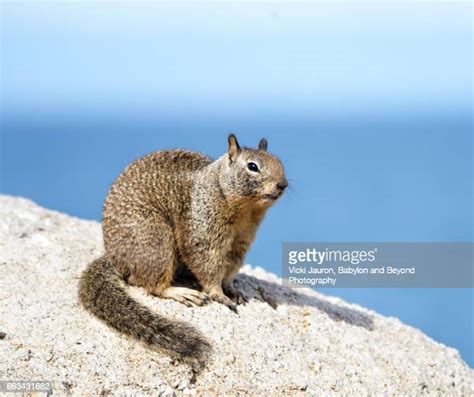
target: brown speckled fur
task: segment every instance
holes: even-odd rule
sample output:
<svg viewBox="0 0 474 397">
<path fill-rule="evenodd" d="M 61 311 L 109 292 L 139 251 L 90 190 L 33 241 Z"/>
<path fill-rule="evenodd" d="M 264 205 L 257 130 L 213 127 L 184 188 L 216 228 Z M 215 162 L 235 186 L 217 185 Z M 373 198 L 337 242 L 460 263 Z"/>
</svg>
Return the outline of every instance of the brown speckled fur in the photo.
<svg viewBox="0 0 474 397">
<path fill-rule="evenodd" d="M 82 275 L 79 288 L 79 298 L 85 308 L 115 329 L 170 354 L 185 358 L 204 360 L 210 350 L 210 345 L 198 331 L 187 325 L 165 319 L 153 313 L 127 295 L 125 282 L 145 288 L 148 292 L 161 297 L 174 299 L 187 304 L 203 304 L 209 299 L 222 303 L 236 311 L 233 300 L 240 304 L 242 297 L 233 285 L 233 277 L 238 271 L 267 209 L 280 197 L 287 185 L 283 167 L 278 159 L 267 152 L 267 141 L 262 139 L 257 149 L 240 148 L 235 136 L 230 134 L 228 152 L 214 161 L 198 153 L 181 150 L 162 151 L 150 154 L 133 162 L 117 179 L 110 190 L 104 205 L 102 226 L 106 253 L 90 265 Z M 191 273 L 201 287 L 201 292 L 172 286 L 177 274 Z M 248 162 L 256 163 L 259 172 L 248 170 Z"/>
</svg>

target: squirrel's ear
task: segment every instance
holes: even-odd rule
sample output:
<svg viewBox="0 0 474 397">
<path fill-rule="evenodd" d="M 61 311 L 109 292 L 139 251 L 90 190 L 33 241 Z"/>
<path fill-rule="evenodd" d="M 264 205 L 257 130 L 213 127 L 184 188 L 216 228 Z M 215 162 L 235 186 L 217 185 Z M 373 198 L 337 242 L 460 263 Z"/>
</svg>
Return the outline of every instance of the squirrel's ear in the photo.
<svg viewBox="0 0 474 397">
<path fill-rule="evenodd" d="M 261 150 L 266 151 L 268 146 L 268 141 L 264 138 L 262 138 L 259 143 L 258 145 L 258 149 Z"/>
<path fill-rule="evenodd" d="M 241 150 L 239 144 L 235 135 L 231 133 L 228 137 L 228 152 L 230 161 L 233 162 Z"/>
</svg>

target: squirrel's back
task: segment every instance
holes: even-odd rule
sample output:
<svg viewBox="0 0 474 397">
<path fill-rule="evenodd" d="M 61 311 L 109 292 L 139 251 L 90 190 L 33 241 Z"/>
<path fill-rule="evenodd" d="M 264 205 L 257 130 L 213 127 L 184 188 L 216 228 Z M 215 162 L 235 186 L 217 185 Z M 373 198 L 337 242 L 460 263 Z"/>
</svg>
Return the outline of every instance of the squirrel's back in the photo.
<svg viewBox="0 0 474 397">
<path fill-rule="evenodd" d="M 178 220 L 172 218 L 187 211 L 190 201 L 191 184 L 193 183 L 193 173 L 212 163 L 211 159 L 197 152 L 176 149 L 154 152 L 138 159 L 131 163 L 115 181 L 110 189 L 104 204 L 103 213 L 103 229 L 106 248 L 116 239 L 122 240 L 123 233 L 127 233 L 127 225 L 133 225 L 138 217 L 145 216 L 151 211 L 157 211 L 168 216 L 171 223 L 176 223 Z"/>
<path fill-rule="evenodd" d="M 197 171 L 213 162 L 209 158 L 199 153 L 182 150 L 156 151 L 132 162 L 115 181 L 110 190 L 104 205 L 104 216 L 115 214 L 117 205 L 132 205 L 136 207 L 140 205 L 160 205 L 175 200 L 177 195 L 181 200 L 181 195 L 189 190 L 188 186 L 193 172 Z"/>
</svg>

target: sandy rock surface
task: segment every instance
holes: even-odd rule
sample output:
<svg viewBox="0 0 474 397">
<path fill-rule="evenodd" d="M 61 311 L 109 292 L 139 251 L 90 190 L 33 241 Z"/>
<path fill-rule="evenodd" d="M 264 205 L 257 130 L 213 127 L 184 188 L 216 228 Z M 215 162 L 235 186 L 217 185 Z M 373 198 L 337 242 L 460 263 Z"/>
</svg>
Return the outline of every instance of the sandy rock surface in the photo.
<svg viewBox="0 0 474 397">
<path fill-rule="evenodd" d="M 249 303 L 239 307 L 239 315 L 214 302 L 204 307 L 194 308 L 148 296 L 142 289 L 129 287 L 129 293 L 158 313 L 190 323 L 207 335 L 214 348 L 213 360 L 197 378 L 189 366 L 149 350 L 140 344 L 116 333 L 84 311 L 79 305 L 76 297 L 78 277 L 87 264 L 102 253 L 101 229 L 99 223 L 82 220 L 42 208 L 26 199 L 0 196 L 0 333 L 0 367 L 0 380 L 37 380 L 54 381 L 54 395 L 107 395 L 273 395 L 474 395 L 474 372 L 461 359 L 457 351 L 434 341 L 418 330 L 405 325 L 395 318 L 387 318 L 367 309 L 305 289 L 292 290 L 281 286 L 281 280 L 259 268 L 244 267 L 238 279 L 239 286 L 250 299 Z"/>
</svg>

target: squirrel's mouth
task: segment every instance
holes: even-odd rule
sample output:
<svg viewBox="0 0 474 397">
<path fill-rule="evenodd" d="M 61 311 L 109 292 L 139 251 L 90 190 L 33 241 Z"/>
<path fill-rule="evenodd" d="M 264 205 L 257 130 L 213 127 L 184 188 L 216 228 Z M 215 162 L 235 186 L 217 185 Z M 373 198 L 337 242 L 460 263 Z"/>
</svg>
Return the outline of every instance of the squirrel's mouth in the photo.
<svg viewBox="0 0 474 397">
<path fill-rule="evenodd" d="M 277 200 L 281 195 L 281 192 L 277 192 L 279 193 L 268 194 L 264 195 L 264 197 L 266 200 L 273 201 Z"/>
</svg>

